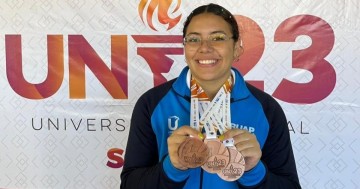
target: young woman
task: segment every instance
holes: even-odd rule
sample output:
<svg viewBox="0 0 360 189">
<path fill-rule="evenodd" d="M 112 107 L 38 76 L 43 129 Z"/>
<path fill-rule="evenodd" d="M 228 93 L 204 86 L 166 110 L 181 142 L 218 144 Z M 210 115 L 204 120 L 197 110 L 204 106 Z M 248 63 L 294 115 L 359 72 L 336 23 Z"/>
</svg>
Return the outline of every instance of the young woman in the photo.
<svg viewBox="0 0 360 189">
<path fill-rule="evenodd" d="M 183 31 L 185 55 L 187 65 L 177 78 L 163 84 L 148 91 L 140 97 L 134 108 L 125 156 L 125 163 L 121 177 L 121 188 L 200 188 L 208 189 L 237 188 L 300 188 L 286 118 L 280 105 L 269 95 L 246 83 L 239 71 L 232 67 L 233 62 L 237 60 L 242 51 L 237 23 L 233 15 L 227 9 L 215 4 L 208 4 L 197 8 L 190 14 L 185 22 Z M 190 167 L 182 159 L 185 152 L 181 145 L 190 138 L 195 140 L 187 143 L 194 149 L 196 140 L 203 142 L 205 146 L 212 142 L 232 141 L 230 148 L 235 150 L 235 154 L 239 152 L 242 156 L 241 162 L 245 162 L 243 169 L 237 169 L 232 166 L 226 171 L 219 173 L 214 173 L 201 166 Z M 241 173 L 239 177 L 224 179 L 223 175 L 235 173 L 237 171 Z M 196 161 L 202 159 L 196 154 L 187 158 Z M 210 165 L 218 163 L 230 164 L 217 158 Z M 225 152 L 221 155 L 229 157 L 234 155 Z M 207 155 L 215 152 L 209 145 L 210 151 Z M 224 124 L 212 124 L 224 121 Z M 174 120 L 176 124 L 169 123 Z"/>
</svg>

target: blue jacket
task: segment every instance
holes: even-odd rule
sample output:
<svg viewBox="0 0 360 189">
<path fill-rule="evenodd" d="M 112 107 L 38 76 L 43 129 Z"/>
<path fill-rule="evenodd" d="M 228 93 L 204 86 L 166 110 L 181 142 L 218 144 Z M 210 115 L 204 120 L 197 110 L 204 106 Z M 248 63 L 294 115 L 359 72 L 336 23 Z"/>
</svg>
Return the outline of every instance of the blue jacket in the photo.
<svg viewBox="0 0 360 189">
<path fill-rule="evenodd" d="M 231 122 L 233 128 L 245 129 L 256 135 L 262 150 L 262 157 L 260 162 L 252 169 L 248 171 L 237 181 L 231 182 L 224 181 L 216 174 L 210 174 L 200 168 L 189 169 L 184 171 L 176 169 L 171 163 L 168 153 L 167 139 L 174 130 L 184 125 L 190 125 L 190 105 L 189 70 L 187 66 L 182 71 L 179 77 L 149 90 L 139 98 L 134 108 L 132 116 L 127 146 L 125 153 L 125 162 L 121 176 L 121 188 L 172 188 L 220 189 L 245 188 L 287 188 L 300 188 L 286 118 L 280 105 L 269 95 L 246 83 L 241 75 L 237 70 L 233 69 L 235 83 L 231 92 Z"/>
</svg>

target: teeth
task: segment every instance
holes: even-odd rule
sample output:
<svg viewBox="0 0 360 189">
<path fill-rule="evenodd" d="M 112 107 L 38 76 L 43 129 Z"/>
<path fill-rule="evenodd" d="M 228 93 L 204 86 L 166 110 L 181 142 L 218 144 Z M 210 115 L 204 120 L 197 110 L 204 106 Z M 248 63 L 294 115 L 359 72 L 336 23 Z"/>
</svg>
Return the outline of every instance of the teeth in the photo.
<svg viewBox="0 0 360 189">
<path fill-rule="evenodd" d="M 216 60 L 199 60 L 199 63 L 202 64 L 212 64 L 216 62 Z"/>
</svg>

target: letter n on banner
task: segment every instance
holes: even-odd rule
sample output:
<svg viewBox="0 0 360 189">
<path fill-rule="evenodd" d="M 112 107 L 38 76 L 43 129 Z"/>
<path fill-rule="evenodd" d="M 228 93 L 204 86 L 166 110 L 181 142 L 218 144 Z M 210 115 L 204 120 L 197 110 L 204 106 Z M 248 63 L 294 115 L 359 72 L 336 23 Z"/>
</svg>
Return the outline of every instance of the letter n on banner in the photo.
<svg viewBox="0 0 360 189">
<path fill-rule="evenodd" d="M 115 35 L 111 36 L 111 69 L 109 69 L 102 59 L 98 55 L 95 51 L 82 35 L 69 35 L 68 39 L 69 41 L 69 76 L 70 98 L 78 99 L 82 99 L 86 97 L 85 90 L 85 64 L 90 69 L 114 99 L 127 99 L 128 91 L 127 82 L 127 75 L 128 71 L 127 64 L 127 36 L 123 35 Z"/>
</svg>

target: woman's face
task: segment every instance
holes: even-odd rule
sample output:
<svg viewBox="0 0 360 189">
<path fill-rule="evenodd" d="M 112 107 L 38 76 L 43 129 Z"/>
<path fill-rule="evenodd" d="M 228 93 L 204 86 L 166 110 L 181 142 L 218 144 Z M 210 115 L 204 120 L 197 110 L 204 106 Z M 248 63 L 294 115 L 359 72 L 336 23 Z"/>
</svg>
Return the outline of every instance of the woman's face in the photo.
<svg viewBox="0 0 360 189">
<path fill-rule="evenodd" d="M 203 13 L 193 17 L 188 26 L 185 36 L 184 48 L 186 61 L 191 71 L 193 78 L 200 82 L 207 82 L 212 81 L 224 83 L 227 80 L 231 73 L 231 67 L 234 60 L 239 55 L 238 44 L 232 39 L 231 26 L 221 17 L 211 13 Z"/>
</svg>

